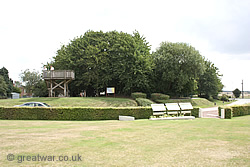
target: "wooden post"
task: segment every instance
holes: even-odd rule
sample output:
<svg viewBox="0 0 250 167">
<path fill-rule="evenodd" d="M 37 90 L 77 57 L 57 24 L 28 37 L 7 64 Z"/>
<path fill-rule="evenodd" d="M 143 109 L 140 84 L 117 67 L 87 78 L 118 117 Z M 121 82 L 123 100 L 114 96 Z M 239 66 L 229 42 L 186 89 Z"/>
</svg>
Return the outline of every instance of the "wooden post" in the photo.
<svg viewBox="0 0 250 167">
<path fill-rule="evenodd" d="M 53 88 L 52 90 L 53 84 L 51 79 L 50 84 L 50 97 L 53 97 Z"/>
<path fill-rule="evenodd" d="M 64 97 L 67 97 L 67 92 L 66 87 L 67 89 L 66 79 L 64 82 Z"/>
</svg>

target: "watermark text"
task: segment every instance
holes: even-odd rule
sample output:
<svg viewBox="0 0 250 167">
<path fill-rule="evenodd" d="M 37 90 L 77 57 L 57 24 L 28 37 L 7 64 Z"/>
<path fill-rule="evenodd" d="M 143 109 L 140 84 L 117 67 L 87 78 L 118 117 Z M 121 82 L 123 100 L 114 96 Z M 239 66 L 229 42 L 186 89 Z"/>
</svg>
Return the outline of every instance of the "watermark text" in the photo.
<svg viewBox="0 0 250 167">
<path fill-rule="evenodd" d="M 7 156 L 7 160 L 10 161 L 18 161 L 16 162 L 21 163 L 27 161 L 82 161 L 82 157 L 79 154 L 70 156 L 66 155 L 54 156 L 56 155 L 38 155 L 40 154 L 34 155 L 20 155 L 8 154 Z"/>
</svg>

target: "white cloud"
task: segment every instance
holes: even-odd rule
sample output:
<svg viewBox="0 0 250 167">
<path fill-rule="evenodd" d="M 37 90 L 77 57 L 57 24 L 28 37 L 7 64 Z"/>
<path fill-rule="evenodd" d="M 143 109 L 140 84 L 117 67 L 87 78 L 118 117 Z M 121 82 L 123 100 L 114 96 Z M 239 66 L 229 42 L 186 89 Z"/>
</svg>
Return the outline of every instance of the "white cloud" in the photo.
<svg viewBox="0 0 250 167">
<path fill-rule="evenodd" d="M 152 50 L 155 50 L 162 41 L 181 42 L 185 42 L 190 44 L 202 53 L 201 54 L 213 62 L 221 71 L 224 76 L 222 80 L 227 90 L 235 89 L 243 78 L 246 82 L 246 89 L 250 90 L 249 71 L 248 65 L 250 56 L 249 43 L 249 27 L 250 23 L 248 17 L 250 14 L 249 9 L 250 1 L 246 0 L 237 1 L 235 0 L 207 0 L 205 1 L 193 0 L 188 1 L 184 0 L 156 0 L 152 1 L 146 0 L 132 0 L 122 1 L 108 0 L 104 1 L 100 0 L 87 1 L 77 0 L 55 0 L 51 1 L 47 0 L 42 1 L 24 0 L 0 1 L 0 47 L 1 45 L 0 54 L 1 55 L 0 68 L 4 66 L 9 70 L 11 79 L 17 80 L 21 70 L 30 69 L 41 70 L 42 64 L 47 62 L 54 56 L 62 44 L 67 44 L 70 40 L 77 36 L 83 35 L 87 30 L 104 31 L 110 31 L 115 30 L 130 33 L 137 29 L 152 46 Z"/>
</svg>

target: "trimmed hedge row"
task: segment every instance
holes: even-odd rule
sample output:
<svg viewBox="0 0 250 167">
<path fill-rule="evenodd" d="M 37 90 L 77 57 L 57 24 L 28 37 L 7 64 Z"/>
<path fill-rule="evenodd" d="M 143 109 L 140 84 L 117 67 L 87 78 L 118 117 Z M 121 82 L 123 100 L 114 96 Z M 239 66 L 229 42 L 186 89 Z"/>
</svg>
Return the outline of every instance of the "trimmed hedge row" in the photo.
<svg viewBox="0 0 250 167">
<path fill-rule="evenodd" d="M 87 120 L 118 120 L 120 115 L 128 116 L 132 116 L 136 119 L 149 119 L 149 117 L 153 115 L 153 112 L 151 107 L 144 107 L 122 108 L 29 108 L 19 107 L 21 108 L 13 107 L 8 108 L 6 107 L 0 107 L 0 120 L 74 120 L 78 121 Z M 199 113 L 199 108 L 194 108 L 192 111 L 191 115 L 198 117 Z"/>
<path fill-rule="evenodd" d="M 225 118 L 227 119 L 231 119 L 233 117 L 243 116 L 246 115 L 250 115 L 250 106 L 233 106 L 235 107 L 230 107 L 224 108 L 225 110 Z M 219 107 L 219 116 L 221 116 L 221 109 L 223 109 Z"/>
<path fill-rule="evenodd" d="M 10 108 L 2 108 L 4 107 L 0 108 L 0 119 L 19 120 L 80 120 L 118 120 L 120 115 L 128 116 L 132 116 L 136 118 L 137 119 L 148 119 L 152 114 L 153 113 L 151 107 L 145 107 L 123 108 L 21 108 L 23 107 L 18 108 L 14 107 Z"/>
<path fill-rule="evenodd" d="M 232 107 L 233 113 L 233 117 L 243 116 L 246 115 L 250 115 L 250 106 L 234 106 L 236 107 Z"/>
</svg>

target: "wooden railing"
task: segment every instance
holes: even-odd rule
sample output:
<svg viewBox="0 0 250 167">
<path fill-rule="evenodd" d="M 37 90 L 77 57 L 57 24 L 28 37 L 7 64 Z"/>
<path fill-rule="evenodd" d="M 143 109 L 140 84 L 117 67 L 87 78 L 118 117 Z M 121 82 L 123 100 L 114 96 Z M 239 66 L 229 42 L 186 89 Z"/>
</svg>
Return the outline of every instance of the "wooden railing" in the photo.
<svg viewBox="0 0 250 167">
<path fill-rule="evenodd" d="M 49 71 L 45 70 L 43 72 L 43 79 L 47 80 L 52 79 L 70 79 L 74 80 L 75 79 L 75 75 L 74 71 L 70 70 L 53 70 Z"/>
</svg>

